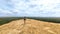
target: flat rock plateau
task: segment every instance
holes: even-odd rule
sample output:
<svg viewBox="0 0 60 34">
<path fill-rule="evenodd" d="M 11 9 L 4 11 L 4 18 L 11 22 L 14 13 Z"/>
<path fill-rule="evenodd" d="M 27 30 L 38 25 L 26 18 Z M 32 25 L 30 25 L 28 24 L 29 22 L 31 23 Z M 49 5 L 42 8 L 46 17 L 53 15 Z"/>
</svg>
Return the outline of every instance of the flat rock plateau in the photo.
<svg viewBox="0 0 60 34">
<path fill-rule="evenodd" d="M 22 19 L 18 20 L 12 21 L 6 24 L 0 26 L 0 34 L 60 34 L 60 24 L 56 23 L 48 22 L 40 21 L 32 19 L 26 19 L 24 22 L 24 19 Z"/>
</svg>

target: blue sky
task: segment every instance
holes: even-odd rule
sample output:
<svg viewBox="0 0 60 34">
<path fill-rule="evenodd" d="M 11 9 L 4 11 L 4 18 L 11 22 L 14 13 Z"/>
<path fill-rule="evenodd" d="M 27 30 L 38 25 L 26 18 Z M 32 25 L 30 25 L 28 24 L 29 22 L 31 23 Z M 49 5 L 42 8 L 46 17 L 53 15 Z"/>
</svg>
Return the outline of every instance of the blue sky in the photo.
<svg viewBox="0 0 60 34">
<path fill-rule="evenodd" d="M 12 16 L 16 17 L 17 16 L 22 17 L 22 16 L 35 17 L 60 17 L 60 0 L 0 0 L 0 17 L 5 17 Z"/>
</svg>

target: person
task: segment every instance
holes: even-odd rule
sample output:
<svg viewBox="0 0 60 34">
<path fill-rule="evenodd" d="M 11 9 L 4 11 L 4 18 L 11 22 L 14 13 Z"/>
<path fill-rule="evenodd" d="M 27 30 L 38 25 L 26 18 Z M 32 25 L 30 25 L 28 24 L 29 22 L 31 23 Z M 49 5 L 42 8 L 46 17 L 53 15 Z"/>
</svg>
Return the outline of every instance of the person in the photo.
<svg viewBox="0 0 60 34">
<path fill-rule="evenodd" d="M 26 22 L 26 17 L 24 17 L 24 25 Z"/>
</svg>

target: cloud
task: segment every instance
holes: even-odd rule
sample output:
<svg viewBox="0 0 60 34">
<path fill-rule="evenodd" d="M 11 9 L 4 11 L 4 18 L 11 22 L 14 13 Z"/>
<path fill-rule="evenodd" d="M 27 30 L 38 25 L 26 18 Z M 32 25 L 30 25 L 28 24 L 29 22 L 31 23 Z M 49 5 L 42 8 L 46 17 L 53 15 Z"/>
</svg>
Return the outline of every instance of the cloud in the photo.
<svg viewBox="0 0 60 34">
<path fill-rule="evenodd" d="M 34 17 L 38 17 L 36 16 L 41 17 L 60 17 L 59 13 L 60 15 L 60 0 L 0 0 L 0 17 L 3 16 L 3 17 L 6 16 L 21 16 L 19 17 L 23 16 L 27 16 L 32 17 L 30 16 Z"/>
</svg>

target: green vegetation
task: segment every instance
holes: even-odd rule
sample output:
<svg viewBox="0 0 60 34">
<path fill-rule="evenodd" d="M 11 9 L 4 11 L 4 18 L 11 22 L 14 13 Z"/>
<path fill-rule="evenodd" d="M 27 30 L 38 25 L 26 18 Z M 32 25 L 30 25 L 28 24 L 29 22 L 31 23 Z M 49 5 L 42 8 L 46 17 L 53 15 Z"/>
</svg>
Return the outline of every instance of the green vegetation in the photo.
<svg viewBox="0 0 60 34">
<path fill-rule="evenodd" d="M 60 23 L 60 17 L 32 17 L 29 19 L 34 19 L 42 21 L 52 22 L 55 23 Z"/>
<path fill-rule="evenodd" d="M 11 21 L 21 19 L 24 17 L 2 17 L 4 18 L 0 18 L 0 25 L 7 23 L 9 23 Z"/>
<path fill-rule="evenodd" d="M 26 18 L 39 20 L 41 21 L 45 21 L 57 23 L 60 23 L 60 18 L 58 17 L 53 18 L 55 17 L 26 17 Z M 7 23 L 9 23 L 11 21 L 20 19 L 24 19 L 24 17 L 2 17 L 4 18 L 0 18 L 0 25 Z"/>
</svg>

